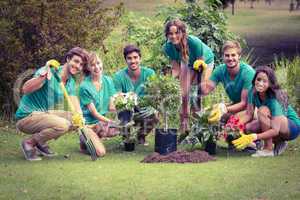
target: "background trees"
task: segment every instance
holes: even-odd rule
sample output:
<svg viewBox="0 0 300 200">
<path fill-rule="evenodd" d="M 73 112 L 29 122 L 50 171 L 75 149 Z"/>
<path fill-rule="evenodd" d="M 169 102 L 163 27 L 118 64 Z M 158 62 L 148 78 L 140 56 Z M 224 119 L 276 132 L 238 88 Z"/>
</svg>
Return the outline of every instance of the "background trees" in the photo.
<svg viewBox="0 0 300 200">
<path fill-rule="evenodd" d="M 55 58 L 62 61 L 63 56 L 66 51 L 75 46 L 79 46 L 91 49 L 102 48 L 104 39 L 108 36 L 113 27 L 117 24 L 123 12 L 123 5 L 121 4 L 110 8 L 103 6 L 102 0 L 76 0 L 72 1 L 64 0 L 61 1 L 29 0 L 24 1 L 20 0 L 6 0 L 0 2 L 0 38 L 1 36 L 0 46 L 1 50 L 0 55 L 0 88 L 1 92 L 0 99 L 0 105 L 6 113 L 11 114 L 14 110 L 15 106 L 13 102 L 13 91 L 12 89 L 18 74 L 30 68 L 35 68 L 44 64 L 49 58 Z"/>
</svg>

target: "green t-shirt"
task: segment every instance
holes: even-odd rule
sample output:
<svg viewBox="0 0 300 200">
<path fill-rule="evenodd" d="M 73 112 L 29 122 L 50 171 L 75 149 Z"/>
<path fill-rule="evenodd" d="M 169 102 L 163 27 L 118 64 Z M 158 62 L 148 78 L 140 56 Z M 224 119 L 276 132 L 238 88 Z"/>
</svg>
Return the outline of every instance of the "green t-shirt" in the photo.
<svg viewBox="0 0 300 200">
<path fill-rule="evenodd" d="M 130 78 L 128 74 L 128 68 L 125 68 L 115 73 L 113 79 L 115 86 L 116 90 L 119 92 L 127 93 L 129 92 L 133 92 L 137 94 L 140 97 L 145 95 L 144 90 L 144 84 L 150 76 L 154 75 L 155 74 L 154 70 L 151 69 L 147 67 L 142 67 L 141 65 L 140 70 L 141 68 L 141 73 L 139 79 L 135 82 L 133 82 Z"/>
<path fill-rule="evenodd" d="M 60 84 L 52 74 L 52 76 L 50 80 L 46 79 L 45 80 L 42 87 L 39 89 L 31 93 L 25 94 L 22 98 L 19 105 L 18 109 L 16 112 L 15 116 L 17 120 L 19 120 L 27 116 L 33 112 L 34 111 L 38 111 L 45 112 L 49 110 L 54 108 L 54 105 L 58 103 L 63 101 L 63 93 L 61 89 L 59 84 Z M 70 76 L 67 81 L 65 86 L 67 91 L 70 96 L 76 96 L 76 83 L 73 77 L 71 76 Z M 37 77 L 47 68 L 43 67 L 39 69 L 35 73 L 34 77 Z M 59 75 L 62 71 L 62 66 L 60 66 L 58 70 Z"/>
<path fill-rule="evenodd" d="M 272 98 L 268 97 L 265 101 L 261 101 L 261 100 L 259 97 L 258 93 L 253 94 L 253 89 L 250 89 L 248 95 L 248 103 L 253 105 L 258 108 L 262 106 L 266 106 L 270 109 L 272 117 L 273 116 L 280 116 L 284 115 L 285 116 L 292 121 L 297 125 L 300 126 L 300 121 L 299 117 L 291 105 L 288 105 L 287 111 L 285 111 L 283 107 L 276 98 Z"/>
<path fill-rule="evenodd" d="M 79 93 L 80 99 L 80 103 L 84 118 L 85 118 L 87 124 L 94 124 L 98 122 L 98 120 L 92 115 L 90 111 L 87 107 L 88 104 L 93 103 L 98 113 L 102 115 L 104 115 L 108 112 L 109 108 L 110 99 L 116 92 L 112 79 L 108 76 L 104 75 L 101 77 L 102 85 L 101 83 L 101 88 L 98 92 L 92 81 L 90 76 L 86 77 L 82 83 L 80 85 Z"/>
<path fill-rule="evenodd" d="M 193 64 L 198 58 L 203 57 L 206 64 L 209 64 L 214 61 L 214 54 L 210 48 L 198 38 L 192 35 L 189 35 L 187 39 L 188 44 L 189 56 L 189 61 L 188 65 L 191 69 L 193 66 Z M 164 46 L 164 50 L 165 54 L 169 57 L 170 60 L 174 60 L 180 63 L 181 59 L 181 54 L 179 50 L 177 50 L 175 46 L 169 41 L 167 41 Z"/>
<path fill-rule="evenodd" d="M 220 82 L 222 83 L 225 90 L 228 96 L 233 103 L 237 103 L 241 101 L 241 94 L 243 89 L 249 90 L 251 88 L 252 84 L 252 78 L 253 80 L 255 74 L 255 70 L 250 66 L 244 63 L 240 63 L 240 68 L 239 73 L 235 76 L 234 80 L 231 80 L 230 77 L 226 64 L 222 64 L 216 67 L 212 73 L 210 80 L 214 82 L 216 85 Z"/>
</svg>

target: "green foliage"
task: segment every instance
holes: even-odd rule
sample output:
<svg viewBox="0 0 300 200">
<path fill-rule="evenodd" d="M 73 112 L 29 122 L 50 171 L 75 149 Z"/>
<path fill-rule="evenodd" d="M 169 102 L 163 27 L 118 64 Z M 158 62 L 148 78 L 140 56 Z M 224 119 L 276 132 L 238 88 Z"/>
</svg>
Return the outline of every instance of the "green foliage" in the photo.
<svg viewBox="0 0 300 200">
<path fill-rule="evenodd" d="M 167 126 L 167 119 L 168 115 L 172 117 L 177 114 L 178 109 L 180 105 L 180 88 L 179 81 L 173 77 L 169 76 L 157 75 L 158 76 L 154 76 L 150 77 L 145 85 L 145 91 L 146 95 L 142 98 L 139 105 L 144 106 L 151 106 L 160 112 L 164 117 L 165 127 Z"/>
<path fill-rule="evenodd" d="M 42 199 L 46 200 L 61 199 L 67 200 L 76 199 L 96 200 L 103 199 L 129 199 L 133 200 L 150 199 L 167 199 L 178 200 L 187 199 L 191 200 L 208 199 L 236 200 L 247 199 L 268 199 L 272 200 L 291 199 L 298 200 L 300 196 L 299 185 L 300 170 L 296 167 L 300 165 L 300 139 L 290 141 L 288 150 L 282 155 L 275 158 L 253 159 L 247 153 L 230 151 L 219 149 L 214 162 L 194 164 L 163 164 L 159 163 L 153 164 L 140 163 L 144 157 L 154 152 L 154 135 L 147 136 L 150 146 L 137 145 L 134 153 L 124 152 L 119 146 L 122 137 L 117 137 L 103 141 L 108 154 L 94 162 L 90 161 L 90 157 L 78 151 L 78 134 L 67 134 L 57 140 L 50 141 L 49 146 L 59 155 L 52 158 L 43 157 L 41 162 L 29 162 L 25 160 L 19 147 L 20 143 L 25 136 L 17 133 L 13 130 L 6 130 L 1 126 L 0 131 L 0 161 L 1 187 L 0 199 Z M 248 187 L 244 186 L 250 183 L 255 183 Z"/>
<path fill-rule="evenodd" d="M 215 8 L 214 4 L 207 2 L 206 6 L 202 6 L 198 3 L 188 4 L 178 8 L 172 8 L 165 11 L 168 15 L 167 20 L 175 18 L 178 18 L 187 23 L 190 29 L 190 33 L 191 33 L 198 37 L 212 49 L 216 56 L 216 63 L 221 63 L 221 50 L 222 46 L 226 40 L 238 40 L 244 43 L 239 37 L 230 32 L 227 28 L 227 18 L 225 14 L 220 10 Z"/>
<path fill-rule="evenodd" d="M 167 7 L 162 7 L 155 17 L 147 17 L 131 13 L 127 13 L 122 20 L 122 26 L 115 32 L 113 32 L 111 37 L 105 43 L 106 49 L 112 49 L 102 56 L 107 70 L 109 74 L 117 67 L 124 65 L 122 50 L 125 44 L 132 43 L 138 45 L 142 51 L 143 64 L 152 67 L 156 72 L 160 73 L 164 68 L 168 66 L 169 62 L 168 58 L 164 55 L 162 47 L 166 41 L 164 34 L 164 23 L 168 20 L 176 17 L 186 22 L 190 29 L 190 33 L 191 33 L 197 36 L 210 46 L 215 53 L 217 64 L 220 60 L 221 48 L 225 40 L 230 39 L 237 39 L 238 37 L 234 35 L 227 30 L 227 19 L 224 13 L 219 10 L 216 10 L 214 6 L 208 3 L 203 9 L 198 3 L 193 3 L 189 4 L 176 4 L 173 6 Z"/>
<path fill-rule="evenodd" d="M 131 110 L 132 112 L 134 108 L 137 104 L 137 96 L 134 92 L 130 92 L 125 94 L 119 93 L 118 93 L 113 96 L 113 103 L 118 111 L 127 110 Z"/>
<path fill-rule="evenodd" d="M 103 41 L 117 23 L 123 11 L 122 4 L 112 8 L 104 7 L 101 0 L 66 1 L 68 0 L 58 1 L 48 1 L 30 0 L 26 1 L 16 0 L 0 1 L 1 12 L 0 29 L 1 42 L 0 43 L 1 51 L 0 66 L 1 64 L 0 74 L 1 82 L 0 86 L 1 90 L 0 103 L 1 106 L 6 105 L 13 112 L 14 106 L 11 101 L 13 98 L 13 93 L 11 89 L 19 73 L 24 71 L 29 68 L 35 68 L 43 65 L 49 58 L 55 58 L 62 61 L 63 55 L 71 48 L 77 46 L 92 49 L 96 49 L 103 46 Z"/>
<path fill-rule="evenodd" d="M 282 88 L 287 90 L 289 98 L 289 102 L 291 102 L 299 112 L 300 106 L 300 56 L 295 56 L 292 60 L 286 59 L 288 58 L 284 58 L 278 59 L 280 58 L 275 58 L 275 62 L 274 63 L 276 71 L 277 78 Z"/>
<path fill-rule="evenodd" d="M 196 149 L 200 147 L 200 148 L 204 149 L 207 143 L 210 142 L 216 143 L 218 136 L 222 129 L 220 124 L 209 124 L 208 122 L 208 118 L 210 110 L 211 109 L 205 109 L 205 111 L 196 113 L 196 117 L 193 119 L 193 123 L 189 134 L 181 143 L 182 145 L 187 146 L 186 145 L 192 150 Z"/>
</svg>

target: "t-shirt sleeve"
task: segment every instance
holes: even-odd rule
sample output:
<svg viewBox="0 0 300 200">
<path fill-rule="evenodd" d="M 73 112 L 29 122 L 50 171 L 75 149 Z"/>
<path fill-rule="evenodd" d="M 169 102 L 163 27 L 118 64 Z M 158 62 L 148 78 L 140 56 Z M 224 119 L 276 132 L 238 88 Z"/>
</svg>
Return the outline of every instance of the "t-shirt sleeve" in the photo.
<svg viewBox="0 0 300 200">
<path fill-rule="evenodd" d="M 122 92 L 122 84 L 120 75 L 117 73 L 113 76 L 113 81 L 114 87 L 116 92 Z"/>
<path fill-rule="evenodd" d="M 222 71 L 222 66 L 217 66 L 213 71 L 210 77 L 210 80 L 214 82 L 216 85 L 221 81 Z"/>
<path fill-rule="evenodd" d="M 243 89 L 245 89 L 249 90 L 252 86 L 252 81 L 254 77 L 255 73 L 255 71 L 254 70 L 250 70 L 250 69 L 246 71 L 243 73 L 243 81 L 244 79 L 243 85 Z"/>
<path fill-rule="evenodd" d="M 284 115 L 284 113 L 283 109 L 281 105 L 276 99 L 272 99 L 271 101 L 270 99 L 269 105 L 270 106 L 268 106 L 271 112 L 272 116 L 280 116 Z"/>
<path fill-rule="evenodd" d="M 74 79 L 72 78 L 70 81 L 70 83 L 68 87 L 67 86 L 67 91 L 70 96 L 76 96 L 76 83 Z"/>
<path fill-rule="evenodd" d="M 39 68 L 36 72 L 35 72 L 33 77 L 37 77 L 41 75 L 41 73 L 45 71 L 47 69 L 44 67 Z"/>
<path fill-rule="evenodd" d="M 118 92 L 116 90 L 115 87 L 113 80 L 109 77 L 108 77 L 109 91 L 109 96 L 111 97 Z"/>
<path fill-rule="evenodd" d="M 79 91 L 80 101 L 83 106 L 90 104 L 92 101 L 92 97 L 87 88 L 83 87 L 80 87 Z"/>
<path fill-rule="evenodd" d="M 147 72 L 147 79 L 150 79 L 148 78 L 152 76 L 155 75 L 155 71 L 153 69 L 149 69 Z"/>
<path fill-rule="evenodd" d="M 171 60 L 175 60 L 177 61 L 176 55 L 174 53 L 172 49 L 172 44 L 168 42 L 163 46 L 163 50 L 166 56 Z"/>
<path fill-rule="evenodd" d="M 191 38 L 190 43 L 189 42 L 190 47 L 193 51 L 194 53 L 195 51 L 196 59 L 197 59 L 201 57 L 205 60 L 207 58 L 204 58 L 203 45 L 202 41 L 200 39 L 196 38 Z"/>
</svg>

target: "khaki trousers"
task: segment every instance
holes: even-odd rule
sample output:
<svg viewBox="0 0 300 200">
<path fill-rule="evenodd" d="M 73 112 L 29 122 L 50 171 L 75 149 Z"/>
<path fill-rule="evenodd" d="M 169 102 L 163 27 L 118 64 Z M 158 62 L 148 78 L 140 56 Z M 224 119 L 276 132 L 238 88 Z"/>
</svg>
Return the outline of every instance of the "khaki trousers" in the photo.
<svg viewBox="0 0 300 200">
<path fill-rule="evenodd" d="M 28 116 L 18 121 L 16 125 L 17 129 L 23 132 L 28 134 L 32 134 L 33 139 L 37 142 L 41 144 L 43 144 L 52 139 L 56 139 L 61 136 L 65 134 L 67 132 L 73 129 L 73 127 L 71 121 L 72 116 L 71 112 L 59 110 L 50 110 L 46 112 L 42 112 L 36 111 L 32 113 Z"/>
</svg>

